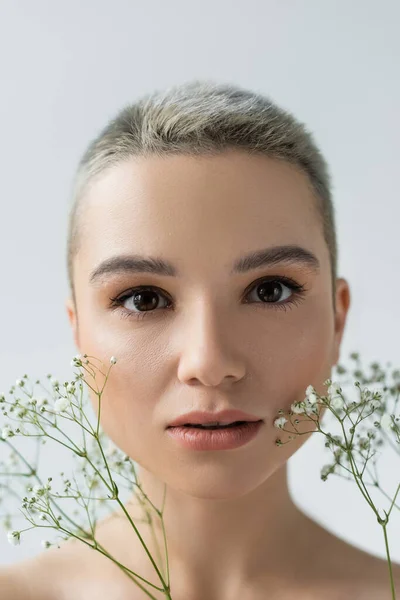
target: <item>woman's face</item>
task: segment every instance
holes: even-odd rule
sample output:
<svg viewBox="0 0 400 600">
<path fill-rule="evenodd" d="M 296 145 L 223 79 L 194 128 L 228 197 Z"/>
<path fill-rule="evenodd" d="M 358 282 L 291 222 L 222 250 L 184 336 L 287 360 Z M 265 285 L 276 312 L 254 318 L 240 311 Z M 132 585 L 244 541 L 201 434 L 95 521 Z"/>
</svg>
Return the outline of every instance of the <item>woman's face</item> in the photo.
<svg viewBox="0 0 400 600">
<path fill-rule="evenodd" d="M 238 151 L 227 151 L 216 156 L 189 157 L 183 155 L 133 158 L 112 168 L 93 184 L 86 198 L 82 244 L 74 263 L 76 310 L 69 298 L 67 308 L 78 351 L 100 359 L 108 368 L 111 355 L 117 357 L 102 395 L 101 422 L 106 434 L 128 455 L 167 484 L 196 496 L 219 497 L 242 494 L 255 487 L 280 467 L 308 437 L 304 435 L 280 448 L 275 445 L 275 439 L 288 437 L 272 425 L 281 407 L 287 410 L 294 401 L 303 400 L 307 386 L 312 384 L 321 395 L 327 392 L 324 383 L 337 361 L 349 303 L 349 289 L 345 280 L 338 279 L 336 320 L 333 311 L 329 255 L 307 177 L 287 163 Z M 183 449 L 166 432 L 166 427 L 179 415 L 194 410 L 217 411 L 226 407 L 241 409 L 265 421 L 257 436 L 248 444 L 234 450 L 208 452 Z M 320 267 L 316 270 L 306 262 L 279 262 L 233 273 L 233 264 L 249 253 L 281 245 L 296 245 L 315 255 Z M 121 269 L 91 276 L 104 262 L 118 256 L 156 257 L 173 265 L 177 276 Z M 305 289 L 300 294 L 282 281 L 265 287 L 267 279 L 286 278 Z M 132 288 L 148 285 L 152 289 L 140 297 Z M 97 399 L 91 391 L 91 401 L 97 411 Z"/>
</svg>

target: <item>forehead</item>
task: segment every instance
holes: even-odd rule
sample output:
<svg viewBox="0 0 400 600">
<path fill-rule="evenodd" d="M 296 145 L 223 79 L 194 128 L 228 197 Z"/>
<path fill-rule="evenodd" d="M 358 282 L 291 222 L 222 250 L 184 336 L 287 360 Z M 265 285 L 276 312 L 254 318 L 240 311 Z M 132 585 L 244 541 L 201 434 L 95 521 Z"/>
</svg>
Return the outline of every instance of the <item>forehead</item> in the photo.
<svg viewBox="0 0 400 600">
<path fill-rule="evenodd" d="M 84 226 L 80 260 L 89 271 L 101 261 L 118 254 L 138 253 L 165 256 L 185 268 L 185 259 L 194 261 L 199 268 L 209 269 L 212 264 L 231 262 L 233 257 L 252 249 L 285 243 L 303 245 L 315 251 L 323 241 L 315 199 L 307 176 L 290 164 L 263 156 L 234 151 L 228 151 L 218 155 L 198 156 L 178 155 L 133 157 L 110 168 L 92 184 L 86 197 L 83 218 Z"/>
</svg>

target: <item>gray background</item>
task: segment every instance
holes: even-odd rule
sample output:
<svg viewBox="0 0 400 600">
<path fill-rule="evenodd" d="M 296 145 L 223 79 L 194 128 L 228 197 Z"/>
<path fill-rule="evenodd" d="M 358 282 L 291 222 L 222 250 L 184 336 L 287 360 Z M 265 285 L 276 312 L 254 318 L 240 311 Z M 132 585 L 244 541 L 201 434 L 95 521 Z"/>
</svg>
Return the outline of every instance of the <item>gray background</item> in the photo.
<svg viewBox="0 0 400 600">
<path fill-rule="evenodd" d="M 400 92 L 398 70 L 400 51 L 399 25 L 400 5 L 397 1 L 345 0 L 328 1 L 312 0 L 237 0 L 99 1 L 2 0 L 0 4 L 0 51 L 1 79 L 0 112 L 1 203 L 0 390 L 4 392 L 25 373 L 36 379 L 50 372 L 62 381 L 72 378 L 71 359 L 76 352 L 65 309 L 67 290 L 65 250 L 67 209 L 73 171 L 87 143 L 122 105 L 151 90 L 200 77 L 239 84 L 265 93 L 309 125 L 328 161 L 333 174 L 339 245 L 339 274 L 350 280 L 352 303 L 342 348 L 343 360 L 353 350 L 359 350 L 366 362 L 374 360 L 399 364 L 399 228 L 400 214 L 398 190 Z M 354 484 L 334 478 L 325 483 L 320 480 L 322 438 L 312 437 L 290 461 L 290 486 L 295 501 L 306 513 L 340 537 L 376 555 L 385 556 L 382 530 Z M 40 552 L 41 532 L 28 532 L 20 547 L 11 547 L 0 529 L 0 563 L 11 563 Z M 399 514 L 394 511 L 389 532 L 393 560 L 400 561 Z M 387 453 L 382 469 L 394 487 L 399 460 Z M 59 455 L 48 457 L 48 475 L 61 470 Z"/>
</svg>

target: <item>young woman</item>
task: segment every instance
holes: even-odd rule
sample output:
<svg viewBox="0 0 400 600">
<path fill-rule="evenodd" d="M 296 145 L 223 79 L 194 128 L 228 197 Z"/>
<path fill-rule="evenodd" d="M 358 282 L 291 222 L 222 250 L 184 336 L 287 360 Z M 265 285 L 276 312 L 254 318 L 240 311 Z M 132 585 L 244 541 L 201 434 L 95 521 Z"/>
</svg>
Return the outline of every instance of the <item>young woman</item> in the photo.
<svg viewBox="0 0 400 600">
<path fill-rule="evenodd" d="M 335 222 L 327 164 L 304 125 L 265 97 L 231 85 L 194 82 L 150 95 L 123 109 L 89 145 L 79 165 L 70 216 L 68 240 L 68 271 L 71 293 L 66 305 L 77 349 L 108 364 L 111 356 L 117 357 L 102 398 L 101 423 L 108 436 L 136 462 L 144 491 L 156 506 L 161 507 L 166 486 L 164 515 L 172 600 L 390 599 L 387 563 L 337 538 L 305 515 L 293 504 L 287 485 L 287 461 L 312 434 L 304 435 L 280 448 L 274 444 L 280 432 L 273 426 L 279 410 L 303 398 L 310 384 L 322 395 L 333 366 L 337 363 L 350 303 L 349 284 L 338 276 Z M 157 572 L 125 515 L 120 512 L 100 523 L 96 537 L 113 557 L 139 575 L 134 582 L 110 560 L 74 539 L 3 572 L 3 598 L 116 599 L 166 598 Z M 154 558 L 158 544 L 163 548 L 162 529 L 158 520 L 155 538 L 145 524 L 139 503 L 133 498 L 126 506 Z M 217 429 L 205 431 L 204 426 L 212 421 Z M 400 582 L 399 567 L 395 565 L 396 583 Z M 164 559 L 158 573 L 166 574 Z M 97 397 L 90 397 L 96 409 Z"/>
</svg>

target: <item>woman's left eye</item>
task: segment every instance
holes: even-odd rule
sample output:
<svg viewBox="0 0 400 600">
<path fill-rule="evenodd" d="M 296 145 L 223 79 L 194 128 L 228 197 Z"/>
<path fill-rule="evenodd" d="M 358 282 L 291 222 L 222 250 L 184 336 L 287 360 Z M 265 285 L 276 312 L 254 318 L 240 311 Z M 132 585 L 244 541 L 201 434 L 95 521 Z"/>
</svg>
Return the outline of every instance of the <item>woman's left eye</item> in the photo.
<svg viewBox="0 0 400 600">
<path fill-rule="evenodd" d="M 254 290 L 254 294 L 247 292 L 245 296 L 247 298 L 252 296 L 260 300 L 259 304 L 264 308 L 275 308 L 285 310 L 290 307 L 299 303 L 307 290 L 304 286 L 287 277 L 273 277 L 260 280 L 251 286 L 250 291 Z M 132 289 L 119 296 L 114 298 L 110 298 L 111 303 L 110 307 L 122 307 L 122 317 L 132 317 L 136 319 L 141 319 L 145 317 L 150 313 L 155 312 L 154 308 L 159 308 L 159 302 L 156 296 L 166 298 L 166 306 L 161 307 L 170 310 L 173 303 L 168 298 L 165 293 L 153 286 L 140 286 Z M 133 306 L 127 307 L 125 301 L 133 299 Z M 276 302 L 277 299 L 281 300 L 284 295 L 284 302 Z M 246 305 L 253 301 L 245 300 Z M 289 293 L 284 291 L 284 287 L 288 289 Z M 134 309 L 145 308 L 145 310 L 136 310 Z"/>
</svg>

